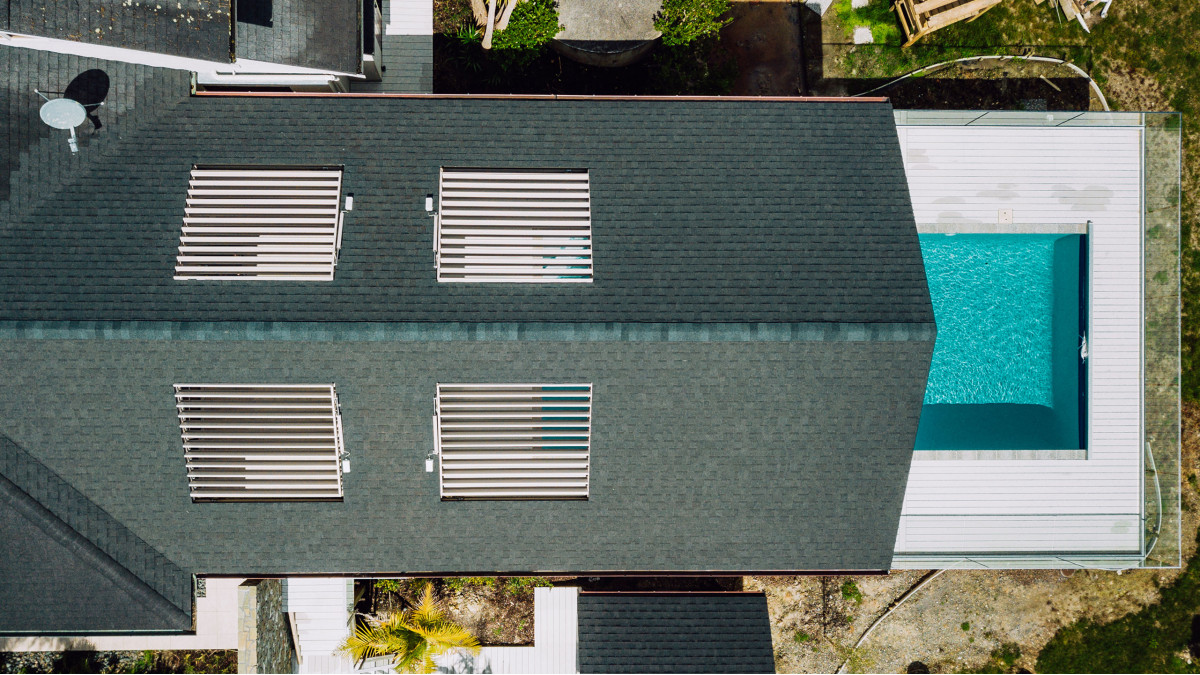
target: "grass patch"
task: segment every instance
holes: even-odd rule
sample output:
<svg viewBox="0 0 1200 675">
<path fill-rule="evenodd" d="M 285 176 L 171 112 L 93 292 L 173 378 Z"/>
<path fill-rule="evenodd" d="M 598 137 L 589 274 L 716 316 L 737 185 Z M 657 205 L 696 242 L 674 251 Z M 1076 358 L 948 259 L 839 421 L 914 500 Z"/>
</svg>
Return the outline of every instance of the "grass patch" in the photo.
<svg viewBox="0 0 1200 675">
<path fill-rule="evenodd" d="M 1059 630 L 1038 656 L 1036 671 L 1041 672 L 1074 673 L 1200 673 L 1200 662 L 1188 663 L 1178 655 L 1187 652 L 1192 637 L 1193 619 L 1200 610 L 1200 560 L 1194 555 L 1184 572 L 1170 585 L 1162 589 L 1160 601 L 1137 612 L 1107 624 L 1101 624 L 1088 620 L 1078 621 Z"/>
<path fill-rule="evenodd" d="M 959 672 L 978 674 L 1004 674 L 1016 672 L 1016 664 L 1021 656 L 1020 647 L 1015 643 L 1005 643 L 992 651 L 989 660 L 978 668 L 968 669 Z"/>
<path fill-rule="evenodd" d="M 853 580 L 846 580 L 840 587 L 841 596 L 845 600 L 860 605 L 863 599 L 863 595 L 861 591 Z"/>
<path fill-rule="evenodd" d="M 880 44 L 901 44 L 900 30 L 896 16 L 887 2 L 880 0 L 876 0 L 860 8 L 853 8 L 850 0 L 837 0 L 832 8 L 838 18 L 847 41 L 852 41 L 855 27 L 862 26 L 870 28 L 874 42 Z"/>
<path fill-rule="evenodd" d="M 812 635 L 802 630 L 795 632 L 793 639 L 797 644 L 804 644 L 808 643 L 812 641 L 813 637 Z"/>
</svg>

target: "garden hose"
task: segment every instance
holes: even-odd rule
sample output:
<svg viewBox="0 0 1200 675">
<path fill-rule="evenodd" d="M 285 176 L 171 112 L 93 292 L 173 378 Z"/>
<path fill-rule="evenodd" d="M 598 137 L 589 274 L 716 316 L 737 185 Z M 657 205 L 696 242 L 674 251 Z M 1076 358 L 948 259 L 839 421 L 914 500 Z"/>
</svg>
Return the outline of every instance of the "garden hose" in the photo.
<svg viewBox="0 0 1200 675">
<path fill-rule="evenodd" d="M 1067 66 L 1088 80 L 1091 87 L 1098 97 L 1104 111 L 1112 111 L 1106 99 L 1095 80 L 1085 71 L 1071 62 L 1051 57 L 1002 55 L 980 55 L 982 56 L 966 57 L 942 62 L 916 69 L 905 74 L 873 89 L 853 95 L 853 97 L 864 96 L 882 90 L 908 78 L 936 69 L 947 67 L 960 63 L 975 62 L 986 60 L 1012 60 L 1035 61 L 1053 63 Z"/>
</svg>

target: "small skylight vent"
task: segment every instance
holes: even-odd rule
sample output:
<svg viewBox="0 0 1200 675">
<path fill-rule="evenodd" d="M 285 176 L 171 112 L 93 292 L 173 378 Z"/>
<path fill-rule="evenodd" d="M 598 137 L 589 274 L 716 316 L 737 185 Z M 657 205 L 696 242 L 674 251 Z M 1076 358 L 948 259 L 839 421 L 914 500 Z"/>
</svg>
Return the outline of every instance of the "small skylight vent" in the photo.
<svg viewBox="0 0 1200 675">
<path fill-rule="evenodd" d="M 589 493 L 591 403 L 591 384 L 438 384 L 434 424 L 436 453 L 440 454 L 441 495 L 443 499 L 586 499 Z"/>
<path fill-rule="evenodd" d="M 340 167 L 197 167 L 192 170 L 175 274 L 178 280 L 293 280 L 326 281 L 332 280 L 341 243 L 342 214 L 339 208 L 342 174 Z"/>
<path fill-rule="evenodd" d="M 336 391 L 332 384 L 175 384 L 175 393 L 191 495 L 194 501 L 231 500 L 326 500 L 342 498 L 342 457 L 344 450 L 340 413 Z"/>
<path fill-rule="evenodd" d="M 589 173 L 585 170 L 515 170 L 455 169 L 443 168 L 441 174 L 440 199 L 442 208 L 436 220 L 438 232 L 435 237 L 438 280 L 442 282 L 504 282 L 537 283 L 592 282 L 592 257 Z"/>
</svg>

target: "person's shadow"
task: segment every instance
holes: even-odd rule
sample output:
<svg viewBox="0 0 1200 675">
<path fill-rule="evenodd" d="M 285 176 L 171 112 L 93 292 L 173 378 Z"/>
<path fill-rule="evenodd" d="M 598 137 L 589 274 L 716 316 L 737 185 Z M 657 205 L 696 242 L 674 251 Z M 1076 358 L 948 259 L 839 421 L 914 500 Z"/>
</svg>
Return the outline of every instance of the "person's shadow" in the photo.
<svg viewBox="0 0 1200 675">
<path fill-rule="evenodd" d="M 84 106 L 87 113 L 87 118 L 97 132 L 103 125 L 96 112 L 107 96 L 110 86 L 110 80 L 105 71 L 98 69 L 90 69 L 76 76 L 67 86 L 63 94 L 67 98 L 72 99 Z"/>
</svg>

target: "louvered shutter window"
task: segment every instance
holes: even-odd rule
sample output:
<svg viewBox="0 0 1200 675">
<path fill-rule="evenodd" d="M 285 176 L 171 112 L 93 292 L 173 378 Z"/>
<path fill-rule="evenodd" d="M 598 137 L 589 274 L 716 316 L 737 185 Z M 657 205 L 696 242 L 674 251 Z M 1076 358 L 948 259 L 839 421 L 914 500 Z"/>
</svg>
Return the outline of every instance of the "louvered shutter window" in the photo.
<svg viewBox="0 0 1200 675">
<path fill-rule="evenodd" d="M 440 190 L 441 205 L 435 238 L 438 280 L 442 282 L 503 282 L 536 283 L 592 282 L 592 256 L 589 173 L 585 170 L 516 170 L 454 169 L 444 168 L 441 173 Z"/>
<path fill-rule="evenodd" d="M 337 167 L 271 167 L 251 168 L 195 167 L 191 173 L 175 275 L 178 280 L 294 280 L 325 281 L 332 280 L 341 241 L 341 221 L 340 200 L 342 169 Z"/>
<path fill-rule="evenodd" d="M 338 499 L 342 497 L 341 457 L 344 449 L 337 394 L 333 384 L 175 384 L 175 394 L 192 500 L 289 500 Z"/>
<path fill-rule="evenodd" d="M 437 388 L 435 423 L 435 441 L 440 459 L 441 496 L 445 499 L 580 499 L 588 497 L 590 464 L 590 435 L 592 400 L 590 384 L 439 384 Z"/>
</svg>

